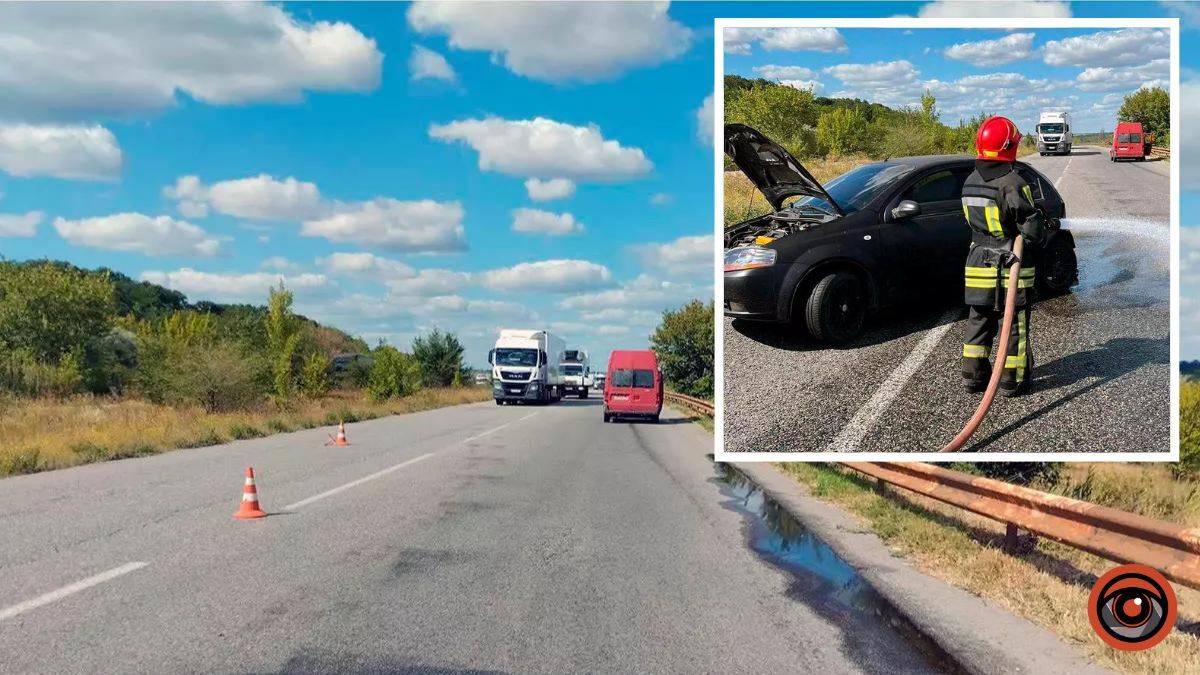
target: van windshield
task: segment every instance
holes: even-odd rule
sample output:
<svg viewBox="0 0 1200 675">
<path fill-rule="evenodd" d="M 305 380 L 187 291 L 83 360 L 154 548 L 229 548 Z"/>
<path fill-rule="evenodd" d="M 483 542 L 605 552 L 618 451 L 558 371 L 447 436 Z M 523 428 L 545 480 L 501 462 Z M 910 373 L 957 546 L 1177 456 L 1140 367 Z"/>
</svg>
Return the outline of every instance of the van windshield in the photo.
<svg viewBox="0 0 1200 675">
<path fill-rule="evenodd" d="M 611 386 L 616 387 L 654 388 L 654 376 L 653 371 L 649 370 L 635 369 L 616 369 L 613 372 L 610 382 Z"/>
<path fill-rule="evenodd" d="M 1064 129 L 1064 125 L 1059 123 L 1048 123 L 1039 125 L 1038 129 L 1040 133 L 1063 133 Z"/>
<path fill-rule="evenodd" d="M 1134 133 L 1126 133 L 1124 134 L 1120 134 L 1118 139 L 1120 143 L 1141 143 L 1141 138 L 1140 134 Z"/>
<path fill-rule="evenodd" d="M 520 366 L 531 367 L 537 365 L 538 352 L 534 349 L 518 348 L 496 348 L 494 356 L 494 363 L 498 366 Z"/>
<path fill-rule="evenodd" d="M 912 166 L 901 164 L 876 163 L 862 166 L 847 172 L 831 180 L 823 186 L 840 208 L 848 214 L 863 209 L 881 191 L 892 185 L 913 170 Z M 837 212 L 822 198 L 809 196 L 792 203 L 791 208 L 809 206 L 833 213 Z"/>
<path fill-rule="evenodd" d="M 580 365 L 565 365 L 564 370 L 565 374 L 570 375 L 577 375 L 582 374 L 584 368 Z"/>
</svg>

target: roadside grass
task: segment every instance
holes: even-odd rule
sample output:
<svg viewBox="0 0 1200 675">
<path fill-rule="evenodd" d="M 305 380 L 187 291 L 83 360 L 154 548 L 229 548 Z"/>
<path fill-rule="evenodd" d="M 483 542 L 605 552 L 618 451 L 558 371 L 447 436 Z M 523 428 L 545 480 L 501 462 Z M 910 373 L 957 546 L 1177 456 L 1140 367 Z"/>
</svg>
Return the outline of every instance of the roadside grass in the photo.
<svg viewBox="0 0 1200 675">
<path fill-rule="evenodd" d="M 0 476 L 30 473 L 107 460 L 155 454 L 178 448 L 192 448 L 304 429 L 335 425 L 340 421 L 351 422 L 491 399 L 491 390 L 484 387 L 465 387 L 454 389 L 424 389 L 404 398 L 373 402 L 361 392 L 335 392 L 320 399 L 298 400 L 285 407 L 266 404 L 254 409 L 225 413 L 207 413 L 199 407 L 173 407 L 137 400 L 82 396 L 64 400 L 0 398 Z"/>
<path fill-rule="evenodd" d="M 851 511 L 884 541 L 897 556 L 908 559 L 922 571 L 985 598 L 1052 631 L 1102 665 L 1124 673 L 1193 674 L 1200 657 L 1200 591 L 1173 584 L 1179 600 L 1179 614 L 1175 629 L 1162 644 L 1142 652 L 1120 652 L 1105 645 L 1094 633 L 1087 619 L 1086 604 L 1094 580 L 1117 564 L 1051 541 L 1022 533 L 1018 554 L 1010 555 L 1001 549 L 1005 533 L 1002 525 L 934 501 L 897 490 L 876 491 L 874 481 L 834 465 L 805 463 L 776 464 L 818 498 Z M 1105 488 L 1091 493 L 1090 500 L 1115 499 L 1117 508 L 1141 507 L 1149 511 L 1183 509 L 1157 516 L 1178 522 L 1195 522 L 1194 496 L 1170 501 L 1168 505 L 1151 499 L 1122 496 Z M 1065 493 L 1091 475 L 1093 484 L 1115 487 L 1144 468 L 1138 465 L 1115 466 L 1098 471 L 1088 465 L 1066 465 L 1060 485 L 1050 488 Z M 1152 471 L 1161 467 L 1143 467 Z"/>
</svg>

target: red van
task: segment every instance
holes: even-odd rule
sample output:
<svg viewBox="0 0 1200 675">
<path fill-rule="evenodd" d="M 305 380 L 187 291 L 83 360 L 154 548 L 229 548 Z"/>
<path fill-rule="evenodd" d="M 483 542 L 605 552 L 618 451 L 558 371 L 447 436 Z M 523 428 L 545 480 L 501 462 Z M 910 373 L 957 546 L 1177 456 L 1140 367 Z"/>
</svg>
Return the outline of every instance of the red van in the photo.
<svg viewBox="0 0 1200 675">
<path fill-rule="evenodd" d="M 611 353 L 604 385 L 604 422 L 609 422 L 618 417 L 637 417 L 658 422 L 663 404 L 663 384 L 655 353 L 650 350 L 615 350 Z"/>
<path fill-rule="evenodd" d="M 1142 124 L 1137 122 L 1118 122 L 1113 138 L 1112 146 L 1110 150 L 1110 161 L 1115 161 L 1128 159 L 1138 161 L 1145 161 L 1145 151 Z"/>
</svg>

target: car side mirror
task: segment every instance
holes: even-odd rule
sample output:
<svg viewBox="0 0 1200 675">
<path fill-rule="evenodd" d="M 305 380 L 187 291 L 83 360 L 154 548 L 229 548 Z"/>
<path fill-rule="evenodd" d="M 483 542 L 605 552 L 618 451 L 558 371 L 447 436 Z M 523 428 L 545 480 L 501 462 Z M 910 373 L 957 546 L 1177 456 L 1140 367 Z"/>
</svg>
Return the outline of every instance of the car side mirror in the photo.
<svg viewBox="0 0 1200 675">
<path fill-rule="evenodd" d="M 921 208 L 919 204 L 910 200 L 902 200 L 896 207 L 892 209 L 891 214 L 893 218 L 899 220 L 908 218 L 921 214 Z"/>
</svg>

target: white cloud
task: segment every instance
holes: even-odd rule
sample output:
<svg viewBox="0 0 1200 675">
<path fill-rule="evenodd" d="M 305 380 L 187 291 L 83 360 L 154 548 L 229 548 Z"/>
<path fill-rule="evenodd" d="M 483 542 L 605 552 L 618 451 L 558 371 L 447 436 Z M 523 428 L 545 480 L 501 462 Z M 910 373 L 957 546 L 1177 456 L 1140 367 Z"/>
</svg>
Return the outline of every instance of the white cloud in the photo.
<svg viewBox="0 0 1200 675">
<path fill-rule="evenodd" d="M 177 91 L 210 104 L 237 104 L 266 101 L 297 101 L 305 91 L 370 91 L 378 85 L 383 56 L 372 41 L 346 22 L 302 22 L 279 6 L 263 3 L 83 3 L 76 5 L 52 3 L 0 3 L 0 100 L 0 115 L 30 119 L 79 119 L 148 112 L 175 105 Z"/>
<path fill-rule="evenodd" d="M 336 252 L 328 256 L 317 258 L 315 262 L 319 268 L 333 275 L 380 279 L 392 279 L 412 277 L 415 273 L 413 268 L 402 262 L 379 256 L 366 252 L 347 253 L 343 252 Z"/>
<path fill-rule="evenodd" d="M 1047 42 L 1043 48 L 1045 64 L 1059 66 L 1077 66 L 1090 68 L 1138 65 L 1157 59 L 1169 59 L 1169 34 L 1166 29 L 1130 28 L 1113 31 L 1104 31 Z"/>
<path fill-rule="evenodd" d="M 661 206 L 669 204 L 673 201 L 673 194 L 662 192 L 653 194 L 650 198 L 650 204 L 657 206 Z"/>
<path fill-rule="evenodd" d="M 386 285 L 394 296 L 410 297 L 454 294 L 469 283 L 470 279 L 469 274 L 442 269 L 423 269 L 412 276 L 388 280 Z"/>
<path fill-rule="evenodd" d="M 417 32 L 445 34 L 453 48 L 487 51 L 512 72 L 535 79 L 558 83 L 572 81 L 591 82 L 613 78 L 628 70 L 669 60 L 685 52 L 692 41 L 692 31 L 669 18 L 667 2 L 532 2 L 510 3 L 438 2 L 418 1 L 408 10 L 408 21 Z"/>
<path fill-rule="evenodd" d="M 787 28 L 725 28 L 723 46 L 725 53 L 738 54 L 751 54 L 753 43 L 757 42 L 761 48 L 772 51 L 814 51 L 830 53 L 847 51 L 845 39 L 836 28 L 821 28 L 791 27 Z"/>
<path fill-rule="evenodd" d="M 264 272 L 242 273 L 215 273 L 199 271 L 191 268 L 183 268 L 173 271 L 145 271 L 140 279 L 182 292 L 194 300 L 227 301 L 247 301 L 261 304 L 265 302 L 270 288 L 282 282 L 290 290 L 302 292 L 320 291 L 330 286 L 326 275 L 316 274 L 283 275 Z"/>
<path fill-rule="evenodd" d="M 1080 90 L 1092 92 L 1133 91 L 1145 85 L 1165 85 L 1169 72 L 1169 59 L 1157 59 L 1138 66 L 1116 67 L 1091 67 L 1082 71 L 1076 78 L 1076 85 Z"/>
<path fill-rule="evenodd" d="M 1184 189 L 1192 191 L 1200 191 L 1200 80 L 1191 80 L 1181 84 L 1179 97 L 1181 102 L 1179 139 L 1180 153 L 1180 180 Z"/>
<path fill-rule="evenodd" d="M 666 281 L 647 274 L 642 274 L 631 281 L 624 283 L 618 288 L 575 295 L 562 299 L 558 304 L 561 309 L 593 311 L 607 309 L 642 310 L 661 311 L 665 309 L 675 308 L 693 298 L 712 299 L 711 284 L 695 284 Z"/>
<path fill-rule="evenodd" d="M 714 117 L 714 94 L 710 93 L 704 100 L 700 108 L 696 110 L 697 133 L 702 143 L 711 146 L 713 141 Z"/>
<path fill-rule="evenodd" d="M 180 213 L 188 217 L 200 218 L 206 216 L 210 208 L 222 214 L 255 220 L 301 220 L 319 215 L 322 204 L 320 192 L 315 184 L 290 177 L 280 181 L 265 173 L 254 177 L 222 181 L 206 186 L 194 175 L 178 177 L 174 186 L 163 188 L 164 197 L 177 200 Z"/>
<path fill-rule="evenodd" d="M 444 56 L 435 51 L 419 45 L 414 45 L 409 61 L 410 77 L 413 80 L 431 79 L 454 83 L 458 80 L 454 70 Z"/>
<path fill-rule="evenodd" d="M 822 93 L 824 86 L 819 80 L 780 80 L 779 83 L 783 85 L 802 90 L 810 90 L 814 96 Z"/>
<path fill-rule="evenodd" d="M 221 239 L 210 234 L 196 225 L 166 216 L 153 217 L 134 212 L 76 220 L 56 218 L 53 226 L 63 238 L 73 244 L 94 248 L 119 251 L 136 252 L 151 256 L 169 256 L 212 257 L 220 251 Z"/>
<path fill-rule="evenodd" d="M 979 2 L 975 0 L 938 0 L 922 5 L 918 15 L 923 18 L 952 18 L 957 17 L 966 18 L 985 17 L 1008 18 L 1064 18 L 1072 16 L 1069 2 L 1057 0 L 1006 0 L 1002 2 Z"/>
<path fill-rule="evenodd" d="M 463 207 L 457 202 L 438 202 L 433 200 L 401 201 L 389 198 L 377 198 L 371 201 L 336 205 L 333 213 L 325 217 L 304 221 L 300 233 L 306 236 L 319 236 L 335 242 L 350 242 L 365 246 L 378 246 L 389 250 L 411 252 L 435 252 L 460 251 L 466 248 Z"/>
<path fill-rule="evenodd" d="M 512 230 L 517 232 L 558 236 L 580 233 L 584 231 L 584 226 L 569 213 L 555 213 L 547 211 L 522 207 L 512 211 L 513 219 Z"/>
<path fill-rule="evenodd" d="M 0 213 L 0 237 L 34 237 L 38 228 L 45 215 L 39 211 L 31 211 L 24 214 L 6 214 Z"/>
<path fill-rule="evenodd" d="M 867 89 L 889 87 L 895 87 L 902 84 L 916 81 L 918 72 L 911 62 L 903 60 L 888 62 L 883 61 L 866 64 L 840 64 L 825 68 L 823 72 L 832 75 L 847 85 Z"/>
<path fill-rule="evenodd" d="M 715 247 L 713 235 L 681 236 L 673 241 L 661 243 L 634 244 L 630 247 L 645 268 L 658 271 L 663 270 L 672 274 L 684 274 L 699 273 L 711 275 L 715 264 Z"/>
<path fill-rule="evenodd" d="M 1178 16 L 1181 20 L 1181 28 L 1184 30 L 1191 30 L 1200 27 L 1200 5 L 1197 5 L 1193 0 L 1181 1 L 1176 1 L 1172 0 L 1158 3 L 1167 10 L 1169 16 Z"/>
<path fill-rule="evenodd" d="M 270 256 L 262 261 L 259 265 L 261 269 L 273 270 L 281 272 L 295 272 L 301 270 L 301 265 L 282 256 Z"/>
<path fill-rule="evenodd" d="M 816 72 L 808 68 L 801 66 L 765 65 L 752 68 L 757 73 L 763 78 L 771 80 L 782 80 L 786 79 L 795 80 L 812 79 L 818 76 Z"/>
<path fill-rule="evenodd" d="M 616 180 L 640 176 L 652 170 L 653 166 L 640 148 L 624 147 L 617 141 L 604 139 L 598 126 L 575 126 L 540 117 L 530 120 L 508 120 L 495 117 L 482 119 L 467 119 L 429 127 L 430 136 L 437 140 L 463 142 L 479 153 L 479 169 L 526 177 L 549 176 L 565 177 L 574 180 Z"/>
<path fill-rule="evenodd" d="M 573 181 L 563 178 L 544 180 L 534 177 L 525 181 L 525 187 L 530 198 L 535 201 L 547 201 L 566 198 L 574 194 L 576 187 Z"/>
<path fill-rule="evenodd" d="M 556 259 L 529 263 L 521 263 L 512 267 L 485 271 L 476 275 L 478 282 L 489 289 L 502 292 L 540 292 L 567 293 L 607 286 L 611 281 L 611 273 L 605 266 L 585 260 Z"/>
<path fill-rule="evenodd" d="M 979 67 L 993 67 L 1019 60 L 1030 58 L 1033 54 L 1032 46 L 1035 33 L 1013 33 L 1002 38 L 975 42 L 959 43 L 945 49 L 944 54 L 948 58 L 966 62 Z"/>
<path fill-rule="evenodd" d="M 89 180 L 112 180 L 119 176 L 122 166 L 122 153 L 113 134 L 102 126 L 69 126 L 14 124 L 0 124 L 0 170 L 19 177 L 46 176 L 61 178 Z M 7 3 L 0 3 L 0 15 L 4 12 L 5 5 L 12 6 Z M 0 101 L 10 96 L 11 92 L 6 91 Z M 0 80 L 5 68 L 0 64 Z M 4 40 L 0 29 L 0 46 Z"/>
</svg>

